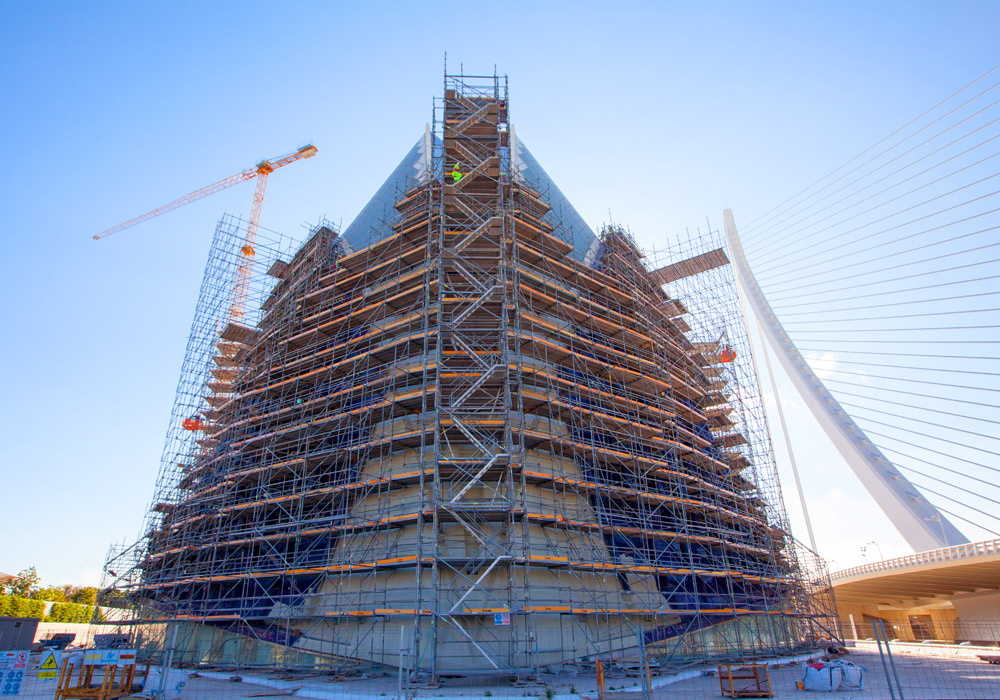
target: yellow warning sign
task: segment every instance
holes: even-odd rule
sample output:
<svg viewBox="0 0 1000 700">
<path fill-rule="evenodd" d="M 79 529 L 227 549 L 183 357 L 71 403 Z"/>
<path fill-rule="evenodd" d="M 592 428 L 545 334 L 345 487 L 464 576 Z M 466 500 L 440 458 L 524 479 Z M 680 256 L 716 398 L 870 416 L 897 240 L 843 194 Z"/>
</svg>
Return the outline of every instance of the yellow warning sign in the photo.
<svg viewBox="0 0 1000 700">
<path fill-rule="evenodd" d="M 58 660 L 54 651 L 47 651 L 43 653 L 39 667 L 38 680 L 55 680 L 58 674 Z"/>
</svg>

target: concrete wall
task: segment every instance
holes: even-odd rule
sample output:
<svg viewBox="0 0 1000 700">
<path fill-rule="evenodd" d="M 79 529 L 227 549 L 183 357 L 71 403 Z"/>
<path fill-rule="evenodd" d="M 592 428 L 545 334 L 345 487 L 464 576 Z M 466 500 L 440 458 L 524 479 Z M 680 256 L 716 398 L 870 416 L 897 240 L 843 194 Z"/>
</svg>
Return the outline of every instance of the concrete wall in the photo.
<svg viewBox="0 0 1000 700">
<path fill-rule="evenodd" d="M 959 618 L 964 621 L 983 621 L 996 622 L 1000 621 L 1000 592 L 989 594 L 974 594 L 955 596 L 952 601 Z"/>
<path fill-rule="evenodd" d="M 61 633 L 75 633 L 76 637 L 72 643 L 73 646 L 92 646 L 95 634 L 113 634 L 121 631 L 118 625 L 94 625 L 82 623 L 39 623 L 33 641 L 37 642 L 54 634 Z"/>
<path fill-rule="evenodd" d="M 921 641 L 920 635 L 915 633 L 910 616 L 929 616 L 934 639 L 940 641 L 963 641 L 989 643 L 1000 642 L 1000 593 L 974 593 L 953 596 L 949 603 L 931 608 L 889 608 L 873 604 L 838 602 L 838 614 L 843 636 L 847 639 L 865 639 L 875 637 L 871 622 L 877 619 L 883 619 L 887 636 L 904 642 Z M 852 615 L 857 634 L 855 638 L 850 619 Z"/>
<path fill-rule="evenodd" d="M 930 616 L 936 639 L 943 641 L 953 641 L 958 616 L 955 610 L 949 607 L 927 608 L 889 609 L 872 604 L 838 603 L 838 614 L 842 632 L 846 639 L 861 639 L 874 638 L 873 620 L 882 619 L 888 639 L 898 639 L 902 641 L 916 641 L 916 637 L 910 623 L 910 616 Z M 854 627 L 852 631 L 851 617 L 853 617 Z"/>
<path fill-rule="evenodd" d="M 36 627 L 39 621 L 35 618 L 24 618 L 0 617 L 0 651 L 15 651 L 29 649 L 32 645 Z"/>
<path fill-rule="evenodd" d="M 971 641 L 986 642 L 1000 642 L 1000 592 L 991 594 L 971 594 L 960 596 L 955 596 L 952 601 L 959 618 L 959 633 Z"/>
</svg>

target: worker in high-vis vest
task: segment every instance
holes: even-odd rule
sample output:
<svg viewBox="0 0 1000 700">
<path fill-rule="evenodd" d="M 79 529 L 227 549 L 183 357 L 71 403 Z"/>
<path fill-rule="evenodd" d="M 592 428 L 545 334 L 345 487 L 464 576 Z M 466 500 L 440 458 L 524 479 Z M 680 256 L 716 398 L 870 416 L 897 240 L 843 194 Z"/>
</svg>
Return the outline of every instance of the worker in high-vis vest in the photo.
<svg viewBox="0 0 1000 700">
<path fill-rule="evenodd" d="M 458 162 L 455 163 L 452 175 L 453 181 L 456 183 L 462 179 L 463 175 L 461 171 L 461 164 Z"/>
</svg>

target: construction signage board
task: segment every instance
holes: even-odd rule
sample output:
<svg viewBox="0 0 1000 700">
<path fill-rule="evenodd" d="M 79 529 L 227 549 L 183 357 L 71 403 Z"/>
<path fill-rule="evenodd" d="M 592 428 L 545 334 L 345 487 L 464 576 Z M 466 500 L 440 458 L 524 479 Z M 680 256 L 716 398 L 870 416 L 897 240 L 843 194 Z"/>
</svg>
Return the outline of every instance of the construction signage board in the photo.
<svg viewBox="0 0 1000 700">
<path fill-rule="evenodd" d="M 494 613 L 494 622 L 495 626 L 508 626 L 511 624 L 510 619 L 510 613 Z"/>
<path fill-rule="evenodd" d="M 60 652 L 53 650 L 47 650 L 42 652 L 41 660 L 39 664 L 38 679 L 44 681 L 57 680 L 60 658 Z"/>
<path fill-rule="evenodd" d="M 109 655 L 115 653 L 114 650 L 85 650 L 84 655 L 83 666 L 91 666 L 102 665 L 102 660 L 106 651 Z M 109 663 L 116 663 L 116 659 L 115 661 L 106 662 Z"/>
<path fill-rule="evenodd" d="M 121 667 L 136 664 L 136 654 L 135 650 L 108 649 L 93 649 L 84 652 L 84 666 L 100 666 L 115 665 Z"/>
<path fill-rule="evenodd" d="M 29 650 L 15 651 L 0 652 L 0 696 L 19 696 L 29 657 Z"/>
</svg>

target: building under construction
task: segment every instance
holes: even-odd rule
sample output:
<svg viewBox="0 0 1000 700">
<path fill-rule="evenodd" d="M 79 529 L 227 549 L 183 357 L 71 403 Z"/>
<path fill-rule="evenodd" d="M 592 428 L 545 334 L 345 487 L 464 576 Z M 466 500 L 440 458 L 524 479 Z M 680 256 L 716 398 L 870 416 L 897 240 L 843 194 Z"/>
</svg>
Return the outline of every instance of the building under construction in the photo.
<svg viewBox="0 0 1000 700">
<path fill-rule="evenodd" d="M 246 317 L 226 317 L 243 224 L 227 217 L 216 229 L 153 502 L 141 541 L 113 558 L 108 582 L 135 604 L 137 644 L 170 647 L 176 662 L 317 669 L 401 666 L 416 675 L 529 675 L 545 667 L 635 656 L 640 642 L 663 663 L 704 658 L 745 658 L 796 650 L 830 634 L 833 610 L 825 570 L 790 538 L 739 301 L 726 254 L 710 232 L 656 258 L 642 254 L 627 231 L 612 225 L 594 235 L 509 126 L 505 79 L 448 76 L 428 131 L 344 233 L 323 222 L 301 244 L 258 242 Z"/>
</svg>

